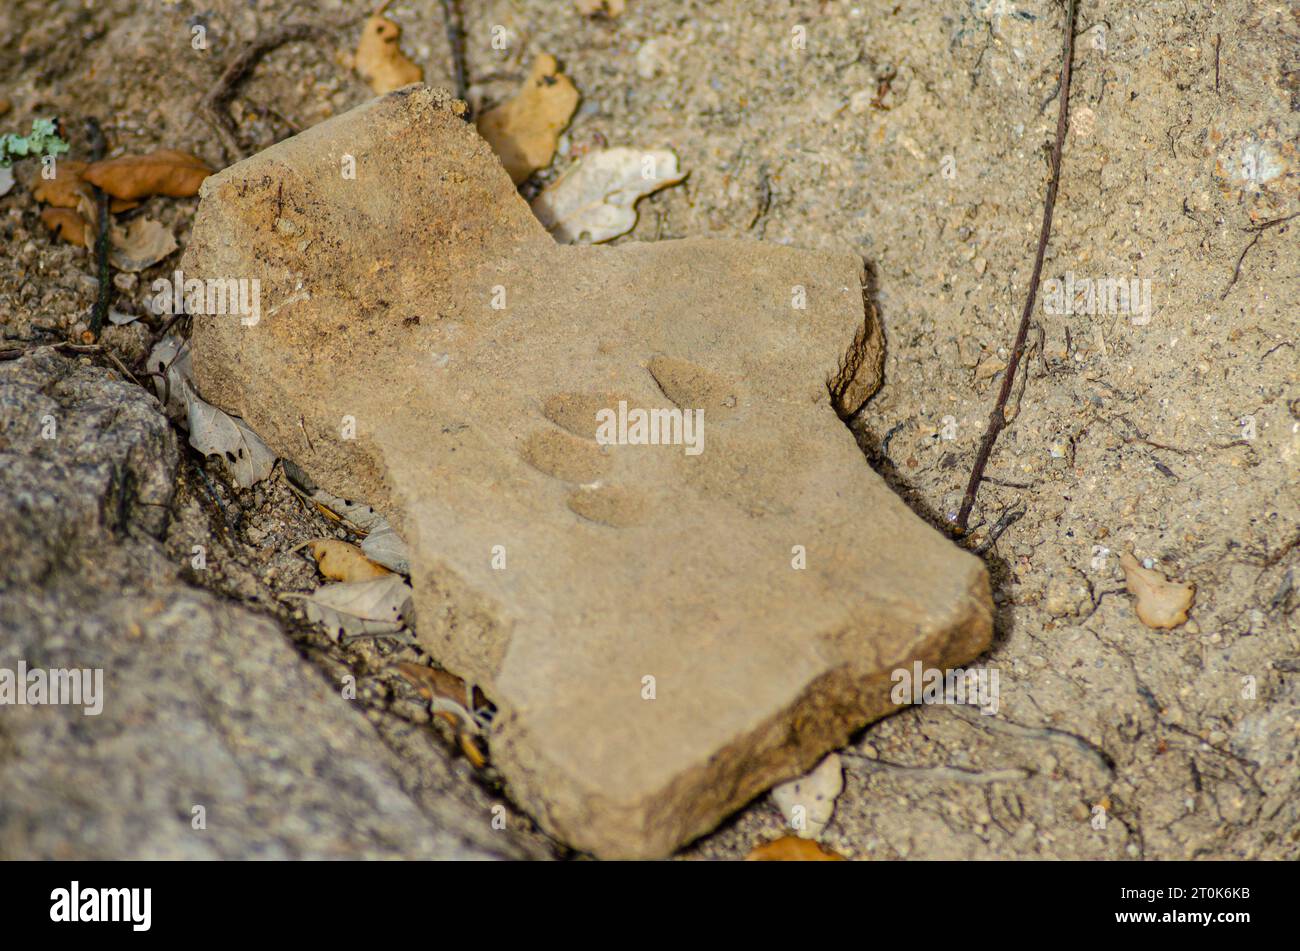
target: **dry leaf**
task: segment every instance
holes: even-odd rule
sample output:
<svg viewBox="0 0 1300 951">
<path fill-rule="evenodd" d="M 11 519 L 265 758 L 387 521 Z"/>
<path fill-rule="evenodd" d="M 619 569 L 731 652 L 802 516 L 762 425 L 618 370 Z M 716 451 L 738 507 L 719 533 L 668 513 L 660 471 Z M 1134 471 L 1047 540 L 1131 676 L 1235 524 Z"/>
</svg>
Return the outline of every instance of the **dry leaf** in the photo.
<svg viewBox="0 0 1300 951">
<path fill-rule="evenodd" d="M 389 570 L 367 558 L 359 547 L 343 541 L 331 539 L 319 539 L 308 542 L 307 546 L 315 559 L 319 569 L 324 576 L 333 580 L 346 582 L 363 581 L 383 577 L 392 574 Z"/>
<path fill-rule="evenodd" d="M 382 95 L 407 85 L 423 81 L 423 69 L 403 53 L 400 47 L 401 27 L 392 20 L 376 15 L 368 18 L 365 22 L 354 60 L 357 71 L 377 95 Z"/>
<path fill-rule="evenodd" d="M 385 519 L 381 519 L 370 531 L 361 544 L 361 550 L 373 561 L 391 570 L 404 574 L 409 574 L 409 553 L 406 545 Z"/>
<path fill-rule="evenodd" d="M 61 159 L 54 165 L 55 177 L 49 178 L 40 175 L 32 190 L 37 201 L 54 207 L 67 208 L 77 208 L 85 202 L 93 206 L 93 194 L 90 184 L 81 177 L 88 164 L 84 162 L 68 159 Z M 117 213 L 137 207 L 139 202 L 110 197 L 110 212 Z"/>
<path fill-rule="evenodd" d="M 236 484 L 247 489 L 270 475 L 277 457 L 253 431 L 240 419 L 229 415 L 205 402 L 194 393 L 189 383 L 181 383 L 186 403 L 190 445 L 204 455 L 219 455 L 226 463 Z"/>
<path fill-rule="evenodd" d="M 575 0 L 575 5 L 579 13 L 584 16 L 603 16 L 611 19 L 618 16 L 625 10 L 625 0 Z"/>
<path fill-rule="evenodd" d="M 591 153 L 545 189 L 534 200 L 531 207 L 537 217 L 560 243 L 572 243 L 581 239 L 596 243 L 610 240 L 631 230 L 636 224 L 635 204 L 638 199 L 663 187 L 680 181 L 686 176 L 679 170 L 676 156 L 670 151 L 612 148 Z"/>
<path fill-rule="evenodd" d="M 225 461 L 237 486 L 246 488 L 270 476 L 277 457 L 244 422 L 203 401 L 194 390 L 189 350 L 181 339 L 168 334 L 155 345 L 146 362 L 146 369 L 152 374 L 159 399 L 166 400 L 165 410 L 169 417 L 182 421 L 189 432 L 189 444 L 206 456 L 216 454 Z"/>
<path fill-rule="evenodd" d="M 1121 554 L 1120 563 L 1125 574 L 1127 590 L 1134 596 L 1137 616 L 1146 626 L 1159 629 L 1172 629 L 1186 622 L 1188 610 L 1192 604 L 1195 593 L 1195 586 L 1169 582 L 1161 573 L 1143 567 L 1129 550 Z"/>
<path fill-rule="evenodd" d="M 12 189 L 15 182 L 12 167 L 0 167 L 0 197 L 4 196 Z"/>
<path fill-rule="evenodd" d="M 487 765 L 487 758 L 475 736 L 464 730 L 458 730 L 457 737 L 458 746 L 474 768 L 481 769 Z"/>
<path fill-rule="evenodd" d="M 178 249 L 178 245 L 171 231 L 161 223 L 145 217 L 138 217 L 129 223 L 125 230 L 114 223 L 110 225 L 110 263 L 120 271 L 139 272 L 159 262 Z"/>
<path fill-rule="evenodd" d="M 845 861 L 844 857 L 814 841 L 793 836 L 788 836 L 757 846 L 746 857 L 746 861 Z"/>
<path fill-rule="evenodd" d="M 833 815 L 836 800 L 844 788 L 842 765 L 838 754 L 832 753 L 806 775 L 775 787 L 772 792 L 773 800 L 799 838 L 818 839 Z"/>
<path fill-rule="evenodd" d="M 462 679 L 446 671 L 407 662 L 399 662 L 395 666 L 399 673 L 416 687 L 420 694 L 428 700 L 436 696 L 464 705 L 468 699 L 467 685 Z"/>
<path fill-rule="evenodd" d="M 155 195 L 165 195 L 171 197 L 190 197 L 197 193 L 202 182 L 211 172 L 201 160 L 191 154 L 171 149 L 158 149 L 146 155 L 120 157 L 93 163 L 84 169 L 82 177 L 114 197 L 126 201 L 133 201 Z"/>
<path fill-rule="evenodd" d="M 86 222 L 78 212 L 71 209 L 50 207 L 42 210 L 41 218 L 48 228 L 56 232 L 58 237 L 72 244 L 85 247 L 88 230 Z"/>
<path fill-rule="evenodd" d="M 192 373 L 190 352 L 181 339 L 169 333 L 154 346 L 146 363 L 146 369 L 156 375 L 152 377 L 159 402 L 166 400 L 164 410 L 170 418 L 187 421 L 188 412 L 186 400 L 188 385 Z"/>
<path fill-rule="evenodd" d="M 303 600 L 308 620 L 326 625 L 333 637 L 373 634 L 398 633 L 409 619 L 412 590 L 398 575 L 391 574 L 367 581 L 334 583 L 323 586 L 310 595 L 288 594 L 283 597 Z"/>
<path fill-rule="evenodd" d="M 558 63 L 552 55 L 541 54 L 534 61 L 528 77 L 517 94 L 509 100 L 481 115 L 477 121 L 478 131 L 493 149 L 517 186 L 535 171 L 549 165 L 554 157 L 559 137 L 577 107 L 579 94 L 568 77 L 558 72 Z"/>
<path fill-rule="evenodd" d="M 339 498 L 319 489 L 309 497 L 317 506 L 329 515 L 345 522 L 360 533 L 368 534 L 387 525 L 387 521 L 372 507 L 363 503 Z"/>
<path fill-rule="evenodd" d="M 32 188 L 32 192 L 37 201 L 58 208 L 76 208 L 80 198 L 84 196 L 88 187 L 82 176 L 87 163 L 69 159 L 56 161 L 54 169 L 55 178 L 40 177 Z"/>
</svg>

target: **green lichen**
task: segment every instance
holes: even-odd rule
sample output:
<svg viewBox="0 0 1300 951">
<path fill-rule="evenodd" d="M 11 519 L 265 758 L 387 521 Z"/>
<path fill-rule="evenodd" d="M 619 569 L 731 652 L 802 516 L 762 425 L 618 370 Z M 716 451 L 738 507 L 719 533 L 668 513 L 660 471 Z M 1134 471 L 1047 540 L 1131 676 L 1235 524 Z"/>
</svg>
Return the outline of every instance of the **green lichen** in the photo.
<svg viewBox="0 0 1300 951">
<path fill-rule="evenodd" d="M 11 133 L 0 136 L 0 167 L 9 167 L 15 158 L 50 155 L 55 156 L 65 153 L 69 150 L 69 145 L 58 136 L 56 119 L 38 119 L 33 121 L 30 133 L 24 137 Z"/>
</svg>

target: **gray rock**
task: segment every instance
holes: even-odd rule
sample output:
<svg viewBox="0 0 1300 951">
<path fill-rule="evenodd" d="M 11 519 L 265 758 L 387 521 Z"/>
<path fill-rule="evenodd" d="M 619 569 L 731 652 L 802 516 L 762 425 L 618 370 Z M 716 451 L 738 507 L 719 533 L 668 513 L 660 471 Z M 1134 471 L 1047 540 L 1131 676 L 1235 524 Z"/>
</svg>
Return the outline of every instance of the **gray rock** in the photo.
<svg viewBox="0 0 1300 951">
<path fill-rule="evenodd" d="M 480 858 L 513 852 L 485 814 L 475 814 L 451 800 L 421 805 L 398 780 L 398 764 L 361 713 L 298 655 L 273 621 L 181 583 L 154 536 L 165 527 L 178 456 L 177 439 L 151 395 L 105 370 L 45 351 L 0 366 L 0 669 L 98 668 L 103 671 L 102 712 L 95 716 L 74 705 L 0 705 L 0 858 Z"/>
</svg>

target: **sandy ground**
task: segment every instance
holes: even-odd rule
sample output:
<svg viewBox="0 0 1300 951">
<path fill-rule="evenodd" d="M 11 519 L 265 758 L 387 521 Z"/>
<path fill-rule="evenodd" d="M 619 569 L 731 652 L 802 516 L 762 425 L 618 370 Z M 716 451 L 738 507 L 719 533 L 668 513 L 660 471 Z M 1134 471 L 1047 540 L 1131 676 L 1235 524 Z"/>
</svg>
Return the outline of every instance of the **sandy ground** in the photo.
<svg viewBox="0 0 1300 951">
<path fill-rule="evenodd" d="M 1000 714 L 990 719 L 955 707 L 916 707 L 865 730 L 852 766 L 825 843 L 854 858 L 1295 858 L 1300 855 L 1300 657 L 1294 584 L 1300 541 L 1300 390 L 1297 386 L 1298 222 L 1270 223 L 1300 211 L 1300 7 L 1247 1 L 1126 3 L 1081 3 L 1071 126 L 1045 278 L 1149 280 L 1150 310 L 1056 313 L 1037 307 L 1026 383 L 996 451 L 975 514 L 975 542 L 1008 511 L 1024 511 L 988 552 L 999 610 L 996 648 L 981 662 L 1000 671 Z M 1032 263 L 1055 120 L 1063 6 L 1050 0 L 826 3 L 631 1 L 616 20 L 584 20 L 561 0 L 464 0 L 471 95 L 477 105 L 507 97 L 536 53 L 555 54 L 584 97 L 555 166 L 524 187 L 528 194 L 587 150 L 605 144 L 676 150 L 689 180 L 644 201 L 632 241 L 712 234 L 856 251 L 872 262 L 888 341 L 887 383 L 855 425 L 867 458 L 922 516 L 941 526 L 954 514 L 1002 372 Z M 0 129 L 23 132 L 35 116 L 61 115 L 82 158 L 84 118 L 98 117 L 114 149 L 184 148 L 221 167 L 220 143 L 196 107 L 225 64 L 254 37 L 287 20 L 351 21 L 366 8 L 337 2 L 84 3 L 10 0 L 0 12 L 0 96 L 13 104 Z M 329 677 L 351 669 L 381 736 L 409 756 L 456 756 L 451 742 L 383 668 L 395 650 L 378 644 L 342 651 L 305 626 L 274 595 L 313 586 L 313 569 L 289 547 L 328 528 L 277 481 L 241 491 L 191 453 L 167 548 L 180 562 L 201 542 L 211 567 L 190 580 L 265 609 Z M 96 289 L 87 253 L 51 241 L 22 182 L 0 202 L 2 346 L 67 339 L 80 330 Z M 245 142 L 259 148 L 365 100 L 370 92 L 345 65 L 358 25 L 272 53 L 244 86 L 233 107 Z M 1191 622 L 1169 632 L 1142 626 L 1125 591 L 1117 555 L 1128 547 L 1170 576 L 1197 585 Z M 436 0 L 400 0 L 389 10 L 429 82 L 449 84 L 450 62 Z M 734 858 L 781 831 L 782 816 L 765 797 L 682 854 Z M 508 790 L 462 763 L 445 792 L 484 809 Z M 105 338 L 128 364 L 141 359 L 161 321 L 150 316 Z M 147 208 L 185 243 L 196 200 L 152 199 Z M 119 280 L 114 307 L 140 313 L 150 274 Z M 565 854 L 517 819 L 507 831 L 537 854 Z M 504 27 L 509 49 L 491 48 L 492 27 Z M 195 26 L 206 30 L 207 50 L 192 48 Z"/>
</svg>

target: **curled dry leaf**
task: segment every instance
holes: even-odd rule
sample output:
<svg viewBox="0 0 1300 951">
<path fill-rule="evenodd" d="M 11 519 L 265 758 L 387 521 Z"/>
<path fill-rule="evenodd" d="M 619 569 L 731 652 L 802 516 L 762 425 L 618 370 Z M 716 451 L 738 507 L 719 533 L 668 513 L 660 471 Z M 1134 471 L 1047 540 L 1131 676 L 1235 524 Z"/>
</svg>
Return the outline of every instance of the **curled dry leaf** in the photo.
<svg viewBox="0 0 1300 951">
<path fill-rule="evenodd" d="M 392 573 L 386 568 L 372 561 L 356 546 L 340 540 L 330 539 L 318 539 L 306 543 L 320 570 L 324 576 L 333 580 L 346 582 L 363 581 L 387 576 Z"/>
<path fill-rule="evenodd" d="M 46 226 L 56 233 L 57 237 L 72 244 L 85 247 L 89 230 L 86 222 L 78 211 L 66 208 L 51 207 L 42 210 L 41 219 Z"/>
<path fill-rule="evenodd" d="M 477 121 L 477 129 L 496 153 L 515 184 L 520 184 L 535 171 L 549 165 L 554 157 L 559 137 L 577 107 L 579 94 L 568 77 L 559 72 L 557 62 L 553 56 L 541 54 L 534 60 L 528 77 L 514 97 L 482 114 Z"/>
<path fill-rule="evenodd" d="M 788 836 L 757 846 L 746 857 L 746 861 L 845 861 L 844 857 L 814 841 L 793 836 Z"/>
<path fill-rule="evenodd" d="M 837 799 L 844 787 L 842 765 L 838 754 L 832 753 L 808 774 L 775 787 L 772 792 L 773 799 L 797 837 L 811 839 L 819 838 L 832 817 Z"/>
<path fill-rule="evenodd" d="M 384 17 L 376 15 L 368 18 L 364 23 L 354 60 L 356 70 L 377 95 L 382 95 L 407 85 L 423 81 L 423 69 L 407 57 L 400 47 L 401 27 L 395 22 Z"/>
<path fill-rule="evenodd" d="M 152 374 L 157 394 L 168 416 L 180 422 L 189 430 L 189 444 L 204 455 L 219 455 L 226 463 L 236 484 L 245 488 L 269 477 L 277 457 L 244 422 L 203 401 L 194 390 L 189 352 L 183 340 L 169 334 L 156 343 L 146 362 L 146 369 Z"/>
<path fill-rule="evenodd" d="M 225 462 L 236 484 L 246 489 L 270 476 L 277 457 L 255 433 L 240 419 L 229 415 L 199 398 L 187 381 L 182 384 L 186 403 L 190 445 L 204 455 L 219 455 Z"/>
<path fill-rule="evenodd" d="M 322 586 L 310 595 L 288 594 L 283 597 L 302 601 L 309 621 L 323 624 L 334 639 L 370 634 L 396 633 L 404 627 L 410 616 L 412 589 L 397 575 L 391 575 L 366 581 L 333 583 Z"/>
<path fill-rule="evenodd" d="M 171 231 L 158 221 L 144 217 L 139 217 L 131 221 L 125 229 L 113 223 L 109 228 L 110 248 L 110 263 L 120 271 L 140 272 L 162 260 L 178 249 L 178 245 Z"/>
<path fill-rule="evenodd" d="M 409 574 L 409 556 L 407 546 L 386 520 L 381 519 L 370 531 L 362 543 L 361 550 L 373 561 L 391 570 L 404 574 Z"/>
<path fill-rule="evenodd" d="M 318 489 L 310 495 L 311 501 L 328 516 L 344 522 L 360 533 L 368 534 L 387 525 L 387 521 L 372 507 L 364 503 L 345 499 L 331 495 L 323 490 Z"/>
<path fill-rule="evenodd" d="M 455 731 L 458 746 L 474 767 L 480 769 L 486 765 L 487 757 L 477 737 L 482 729 L 472 712 L 487 701 L 476 687 L 472 690 L 463 680 L 448 672 L 420 665 L 402 662 L 395 665 L 398 672 L 415 687 L 421 696 L 430 702 L 433 713 L 447 721 Z"/>
<path fill-rule="evenodd" d="M 202 182 L 211 172 L 201 160 L 186 152 L 170 149 L 158 149 L 146 155 L 120 157 L 89 164 L 82 173 L 82 177 L 115 198 L 132 201 L 155 195 L 174 197 L 188 197 L 196 195 Z"/>
<path fill-rule="evenodd" d="M 1120 563 L 1125 575 L 1127 589 L 1134 596 L 1136 612 L 1142 623 L 1151 628 L 1171 629 L 1187 622 L 1187 612 L 1195 598 L 1195 586 L 1170 582 L 1159 572 L 1143 567 L 1130 551 L 1121 554 Z"/>
<path fill-rule="evenodd" d="M 417 688 L 418 692 L 426 699 L 437 697 L 464 705 L 469 701 L 467 682 L 447 671 L 407 662 L 400 662 L 394 665 L 400 674 Z"/>
<path fill-rule="evenodd" d="M 581 240 L 597 243 L 610 240 L 631 230 L 636 224 L 635 204 L 638 199 L 668 185 L 681 181 L 685 176 L 679 169 L 676 156 L 671 151 L 631 149 L 619 147 L 591 153 L 545 189 L 534 200 L 531 207 L 537 217 L 560 243 L 571 243 Z"/>
<path fill-rule="evenodd" d="M 172 334 L 167 334 L 154 346 L 146 363 L 146 369 L 151 373 L 158 399 L 165 403 L 164 410 L 171 419 L 188 422 L 186 398 L 187 387 L 192 371 L 190 353 L 183 340 Z"/>
</svg>

